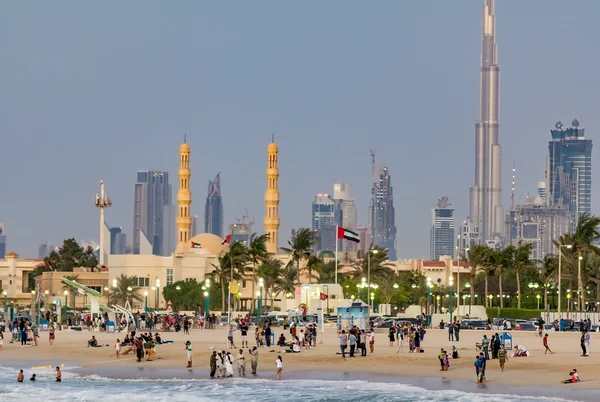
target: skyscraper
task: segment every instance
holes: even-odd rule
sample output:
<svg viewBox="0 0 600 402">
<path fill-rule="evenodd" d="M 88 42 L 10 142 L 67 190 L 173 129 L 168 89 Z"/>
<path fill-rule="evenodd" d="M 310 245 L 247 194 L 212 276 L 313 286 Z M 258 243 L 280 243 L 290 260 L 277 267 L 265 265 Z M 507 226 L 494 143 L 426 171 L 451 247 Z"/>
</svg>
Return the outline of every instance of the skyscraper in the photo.
<svg viewBox="0 0 600 402">
<path fill-rule="evenodd" d="M 231 235 L 231 243 L 236 242 L 240 242 L 248 247 L 252 232 L 251 234 L 251 225 L 246 223 L 236 223 L 228 225 L 228 230 L 227 235 Z"/>
<path fill-rule="evenodd" d="M 133 250 L 134 254 L 140 254 L 140 231 L 144 234 L 148 240 L 152 245 L 152 253 L 156 255 L 163 255 L 163 235 L 165 222 L 164 217 L 164 206 L 171 204 L 171 188 L 168 178 L 168 172 L 156 171 L 137 171 L 137 182 L 134 189 L 134 211 L 133 234 Z"/>
<path fill-rule="evenodd" d="M 370 201 L 369 214 L 370 239 L 373 245 L 388 249 L 388 256 L 391 261 L 395 261 L 397 257 L 396 254 L 396 239 L 395 210 L 393 200 L 393 188 L 391 184 L 391 177 L 386 166 L 377 170 L 373 179 L 372 196 Z"/>
<path fill-rule="evenodd" d="M 209 181 L 208 185 L 208 189 L 205 207 L 205 233 L 210 233 L 223 238 L 223 207 L 220 182 L 220 173 L 218 173 L 213 181 Z"/>
<path fill-rule="evenodd" d="M 440 256 L 451 256 L 455 259 L 455 221 L 453 215 L 454 209 L 450 208 L 450 204 L 447 197 L 442 197 L 437 200 L 436 208 L 432 209 L 432 213 L 430 231 L 430 259 L 435 261 L 439 260 Z"/>
<path fill-rule="evenodd" d="M 110 235 L 110 255 L 119 254 L 115 252 L 115 242 L 116 236 L 122 232 L 122 228 L 120 227 L 114 227 L 109 229 Z"/>
<path fill-rule="evenodd" d="M 6 239 L 4 224 L 0 222 L 0 259 L 5 259 L 6 251 L 6 247 L 7 237 Z"/>
<path fill-rule="evenodd" d="M 556 123 L 555 130 L 551 130 L 552 140 L 549 141 L 549 154 L 547 162 L 548 177 L 547 192 L 547 198 L 549 205 L 563 206 L 575 217 L 581 213 L 591 213 L 591 195 L 592 175 L 591 162 L 592 140 L 584 138 L 584 128 L 579 128 L 579 122 L 575 118 L 571 128 L 564 128 L 561 122 Z M 577 222 L 576 217 L 572 221 Z"/>
<path fill-rule="evenodd" d="M 319 241 L 315 248 L 317 250 L 322 251 L 326 250 L 331 251 L 335 250 L 336 235 L 335 230 L 336 223 L 335 220 L 336 215 L 335 204 L 331 197 L 327 194 L 317 194 L 312 204 L 312 230 L 317 234 Z"/>
<path fill-rule="evenodd" d="M 198 234 L 198 229 L 197 224 L 198 226 L 198 215 L 193 215 L 192 218 L 192 228 L 191 237 L 193 237 Z"/>
<path fill-rule="evenodd" d="M 44 259 L 44 258 L 49 256 L 52 251 L 54 251 L 54 245 L 49 244 L 46 242 L 42 244 L 41 244 L 38 249 L 38 259 Z"/>
<path fill-rule="evenodd" d="M 480 118 L 476 125 L 475 148 L 475 179 L 474 184 L 470 189 L 470 219 L 479 229 L 480 238 L 484 242 L 490 239 L 502 236 L 504 227 L 503 222 L 504 217 L 501 199 L 501 148 L 499 140 L 499 78 L 498 51 L 495 39 L 495 15 L 494 8 L 495 0 L 484 0 L 483 15 L 480 83 Z"/>
<path fill-rule="evenodd" d="M 333 200 L 335 204 L 335 221 L 336 225 L 355 231 L 357 227 L 357 213 L 356 206 L 351 194 L 351 188 L 350 184 L 344 183 L 336 183 L 334 186 Z M 356 251 L 360 243 L 357 243 L 346 240 L 336 240 L 339 242 L 338 247 L 338 251 Z"/>
<path fill-rule="evenodd" d="M 110 235 L 110 255 L 121 255 L 126 254 L 126 234 L 122 232 L 122 227 L 114 227 L 109 229 Z M 165 225 L 169 222 L 165 221 Z"/>
</svg>

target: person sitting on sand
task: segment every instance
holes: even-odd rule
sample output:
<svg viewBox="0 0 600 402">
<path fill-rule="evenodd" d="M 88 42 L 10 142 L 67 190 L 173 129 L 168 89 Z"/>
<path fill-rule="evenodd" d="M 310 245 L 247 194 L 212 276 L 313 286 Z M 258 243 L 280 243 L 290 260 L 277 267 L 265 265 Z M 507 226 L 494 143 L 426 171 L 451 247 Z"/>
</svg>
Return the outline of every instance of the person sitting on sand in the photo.
<svg viewBox="0 0 600 402">
<path fill-rule="evenodd" d="M 157 334 L 156 332 L 155 337 L 155 343 L 158 344 L 162 344 L 163 342 L 158 332 Z"/>
<path fill-rule="evenodd" d="M 576 383 L 576 382 L 580 381 L 578 375 L 579 374 L 575 371 L 571 371 L 569 374 L 571 378 L 568 379 L 561 382 L 564 384 Z"/>
<path fill-rule="evenodd" d="M 96 347 L 98 344 L 96 339 L 95 336 L 91 336 L 93 337 L 89 340 L 88 341 L 88 347 Z"/>
<path fill-rule="evenodd" d="M 277 345 L 278 346 L 285 346 L 286 344 L 286 339 L 284 334 L 282 332 L 278 340 Z"/>
<path fill-rule="evenodd" d="M 458 359 L 459 357 L 459 356 L 458 352 L 455 346 L 452 346 L 452 359 Z"/>
</svg>

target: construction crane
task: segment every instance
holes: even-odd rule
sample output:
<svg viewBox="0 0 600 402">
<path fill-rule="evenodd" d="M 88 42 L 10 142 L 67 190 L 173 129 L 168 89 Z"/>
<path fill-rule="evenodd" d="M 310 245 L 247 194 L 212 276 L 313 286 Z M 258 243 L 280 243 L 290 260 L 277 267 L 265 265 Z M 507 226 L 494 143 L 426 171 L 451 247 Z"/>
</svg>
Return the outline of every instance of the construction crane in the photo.
<svg viewBox="0 0 600 402">
<path fill-rule="evenodd" d="M 370 150 L 370 154 L 372 162 L 372 177 L 376 176 L 375 175 L 375 158 L 376 152 L 377 148 Z"/>
</svg>

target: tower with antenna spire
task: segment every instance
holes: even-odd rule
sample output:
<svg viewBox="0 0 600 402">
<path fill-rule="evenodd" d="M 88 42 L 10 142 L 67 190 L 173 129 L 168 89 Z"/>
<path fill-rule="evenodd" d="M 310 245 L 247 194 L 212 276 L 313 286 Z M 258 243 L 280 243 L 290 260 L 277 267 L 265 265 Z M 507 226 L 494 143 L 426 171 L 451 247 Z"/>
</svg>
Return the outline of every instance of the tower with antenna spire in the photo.
<svg viewBox="0 0 600 402">
<path fill-rule="evenodd" d="M 278 211 L 280 196 L 278 189 L 279 170 L 278 167 L 278 147 L 274 140 L 274 135 L 273 133 L 272 140 L 267 149 L 268 158 L 266 174 L 267 184 L 267 189 L 265 193 L 265 205 L 264 230 L 268 238 L 267 243 L 267 252 L 274 254 L 278 254 L 278 234 L 280 223 L 279 215 Z"/>
</svg>

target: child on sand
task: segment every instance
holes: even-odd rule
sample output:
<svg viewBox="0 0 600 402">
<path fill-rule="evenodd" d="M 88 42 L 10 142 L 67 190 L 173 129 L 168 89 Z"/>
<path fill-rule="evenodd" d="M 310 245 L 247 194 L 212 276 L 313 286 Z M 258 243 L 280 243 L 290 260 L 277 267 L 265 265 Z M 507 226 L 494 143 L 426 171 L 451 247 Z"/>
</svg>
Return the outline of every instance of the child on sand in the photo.
<svg viewBox="0 0 600 402">
<path fill-rule="evenodd" d="M 115 350 L 117 359 L 118 358 L 120 358 L 120 356 L 121 344 L 119 339 L 117 339 L 115 345 Z"/>
<path fill-rule="evenodd" d="M 449 365 L 449 357 L 447 352 L 445 350 L 444 352 L 444 356 L 443 360 L 444 364 L 444 371 L 448 371 Z"/>
<path fill-rule="evenodd" d="M 543 345 L 545 348 L 545 354 L 549 352 L 552 354 L 554 353 L 550 350 L 550 349 L 548 345 L 548 334 L 545 334 L 543 338 Z"/>
<path fill-rule="evenodd" d="M 498 353 L 498 358 L 501 370 L 502 371 L 504 371 L 504 366 L 507 359 L 507 355 L 504 344 L 503 346 L 502 344 Z"/>
<path fill-rule="evenodd" d="M 282 357 L 280 356 L 278 356 L 276 362 L 276 372 L 278 380 L 281 380 L 282 368 L 283 370 Z"/>
</svg>

